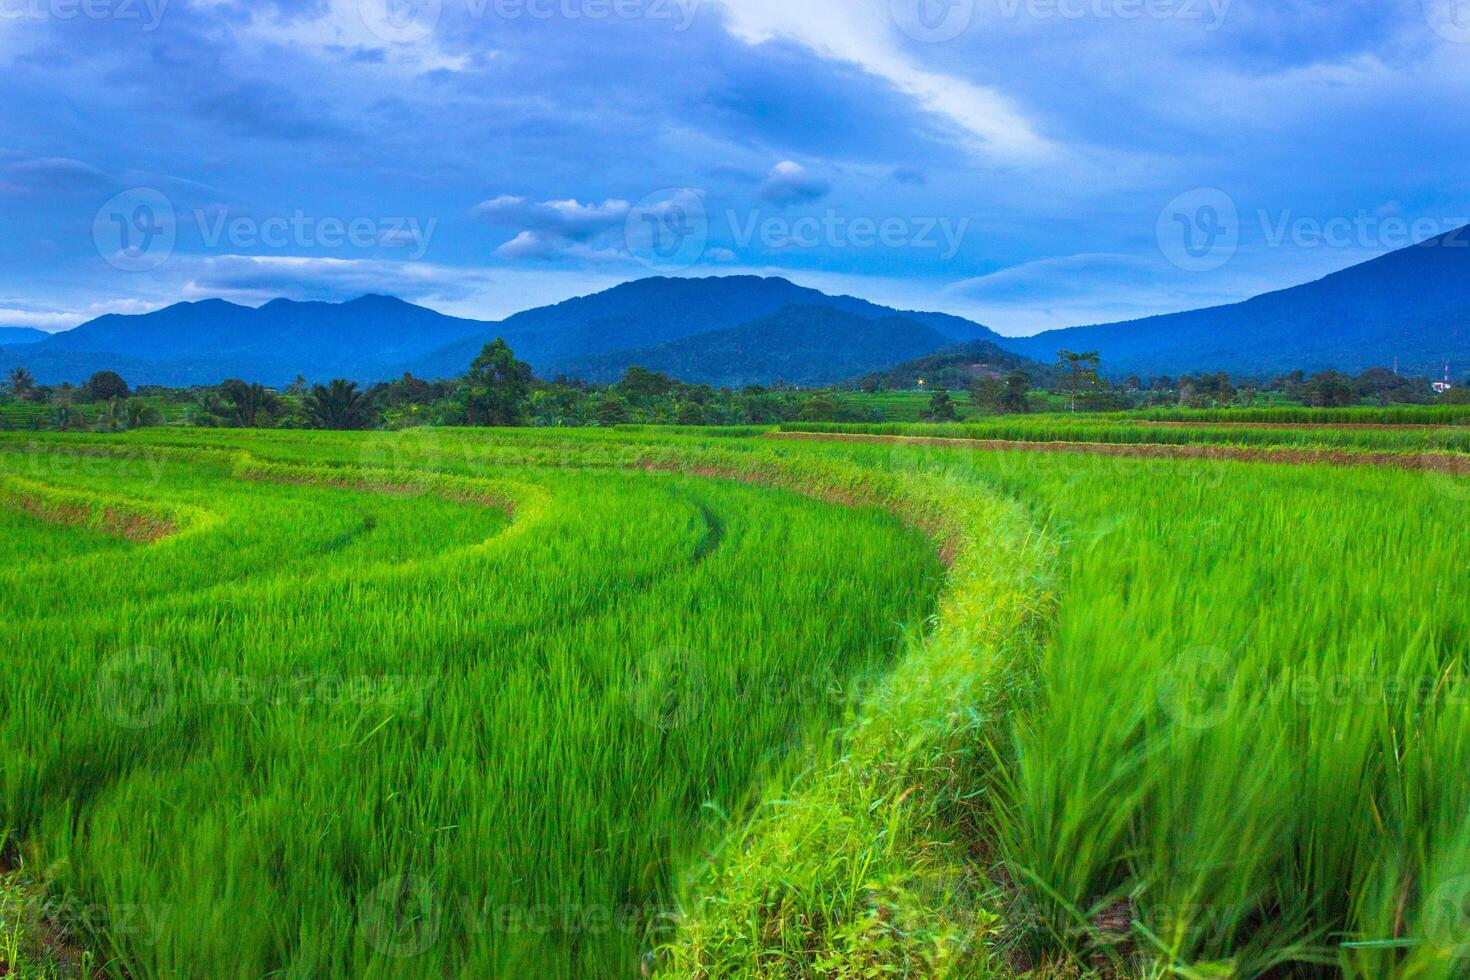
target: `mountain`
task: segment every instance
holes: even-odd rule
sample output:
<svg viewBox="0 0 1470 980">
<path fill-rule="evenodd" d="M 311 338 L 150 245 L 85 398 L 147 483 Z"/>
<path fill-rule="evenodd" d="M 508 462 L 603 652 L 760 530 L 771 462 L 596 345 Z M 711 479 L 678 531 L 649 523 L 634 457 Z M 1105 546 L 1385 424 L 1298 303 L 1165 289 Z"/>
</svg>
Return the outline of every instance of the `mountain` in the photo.
<svg viewBox="0 0 1470 980">
<path fill-rule="evenodd" d="M 850 296 L 831 296 L 778 277 L 734 276 L 701 278 L 653 277 L 632 281 L 595 294 L 516 314 L 498 323 L 486 325 L 484 332 L 450 345 L 413 365 L 414 373 L 430 378 L 461 374 L 486 342 L 500 335 L 543 376 L 578 375 L 590 356 L 646 350 L 693 336 L 731 329 L 778 313 L 792 307 L 826 307 L 867 319 L 883 319 L 900 311 Z M 940 313 L 906 313 L 902 314 L 954 340 L 997 336 L 985 327 Z"/>
<path fill-rule="evenodd" d="M 9 345 L 23 345 L 37 342 L 49 338 L 51 334 L 37 329 L 25 327 L 0 327 L 0 346 Z"/>
<path fill-rule="evenodd" d="M 1033 337 L 1002 340 L 1006 348 L 1043 360 L 1054 359 L 1058 349 L 1100 350 L 1105 374 L 1172 374 L 1219 370 L 1255 374 L 1332 369 L 1353 372 L 1398 361 L 1404 373 L 1438 376 L 1446 360 L 1461 366 L 1470 360 L 1470 230 L 1470 226 L 1380 257 L 1307 284 L 1259 296 L 1241 303 L 1126 322 L 1049 331 Z"/>
<path fill-rule="evenodd" d="M 132 383 L 179 385 L 214 383 L 231 376 L 277 385 L 287 383 L 299 373 L 318 380 L 339 377 L 375 380 L 398 374 L 403 365 L 462 337 L 485 330 L 484 322 L 450 317 L 391 297 L 370 295 L 345 303 L 297 302 L 281 299 L 253 308 L 217 300 L 178 304 L 144 315 L 106 315 L 31 345 L 0 348 L 0 367 L 22 362 L 44 383 L 81 382 L 98 369 L 117 370 Z"/>
<path fill-rule="evenodd" d="M 891 390 L 917 388 L 921 380 L 929 390 L 963 390 L 982 377 L 1002 377 L 1014 370 L 1025 371 L 1034 384 L 1049 385 L 1057 374 L 1051 366 L 1004 349 L 991 341 L 976 340 L 903 362 L 890 368 L 871 372 L 851 382 L 850 387 L 861 389 L 874 387 Z"/>
<path fill-rule="evenodd" d="M 693 337 L 731 331 L 795 308 L 834 310 L 854 319 L 827 337 L 839 343 L 837 352 L 824 351 L 798 323 L 785 339 L 786 361 L 760 349 L 734 350 L 727 337 L 724 353 L 677 349 L 658 353 L 711 372 L 704 375 L 778 381 L 767 369 L 784 371 L 787 379 L 841 377 L 833 371 L 866 371 L 975 336 L 996 337 L 984 326 L 940 313 L 903 313 L 853 297 L 828 295 L 775 277 L 736 276 L 695 279 L 657 277 L 630 282 L 596 294 L 516 314 L 499 323 L 455 318 L 387 296 L 367 296 L 340 304 L 276 300 L 256 309 L 216 299 L 178 304 L 141 316 L 108 315 L 26 345 L 0 345 L 0 370 L 23 364 L 43 383 L 82 382 L 97 370 L 114 369 L 132 384 L 191 385 L 239 377 L 279 386 L 300 374 L 317 381 L 340 376 L 370 383 L 410 371 L 425 378 L 462 376 L 484 345 L 500 335 L 544 377 L 608 368 L 591 358 L 606 355 L 614 361 Z M 889 325 L 895 350 L 880 357 L 873 346 L 880 333 L 859 329 L 861 323 L 901 316 L 908 322 L 900 328 Z M 766 343 L 772 324 L 744 335 L 752 345 Z M 736 363 L 747 352 L 756 367 L 746 371 Z"/>
<path fill-rule="evenodd" d="M 769 315 L 733 328 L 702 333 L 650 347 L 570 359 L 560 363 L 566 374 L 598 383 L 615 382 L 630 365 L 663 372 L 688 382 L 729 388 L 782 381 L 803 386 L 828 385 L 952 345 L 954 340 L 907 316 L 893 315 L 871 318 L 833 306 L 789 306 Z"/>
</svg>

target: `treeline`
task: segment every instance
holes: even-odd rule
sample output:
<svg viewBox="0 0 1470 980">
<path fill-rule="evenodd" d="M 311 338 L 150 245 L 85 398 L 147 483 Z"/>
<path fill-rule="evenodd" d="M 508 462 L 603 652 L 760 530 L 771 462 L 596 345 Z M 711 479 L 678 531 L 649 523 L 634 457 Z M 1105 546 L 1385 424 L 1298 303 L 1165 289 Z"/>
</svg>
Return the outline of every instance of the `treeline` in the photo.
<svg viewBox="0 0 1470 980">
<path fill-rule="evenodd" d="M 1115 382 L 1103 377 L 1097 352 L 1078 353 L 1061 351 L 1057 368 L 1048 372 L 1049 384 L 1039 391 L 1033 389 L 1031 376 L 1022 370 L 970 379 L 963 394 L 946 390 L 934 391 L 924 421 L 954 421 L 961 408 L 969 407 L 979 414 L 998 415 L 1053 411 L 1059 408 L 1088 413 L 1104 413 L 1177 408 L 1196 410 L 1243 408 L 1288 404 L 1317 409 L 1399 405 L 1470 404 L 1470 385 L 1461 385 L 1440 394 L 1427 377 L 1405 377 L 1385 368 L 1372 368 L 1353 376 L 1330 370 L 1309 375 L 1301 371 L 1267 379 L 1236 377 L 1225 372 L 1144 379 L 1136 375 Z"/>
<path fill-rule="evenodd" d="M 783 387 L 748 387 L 737 390 L 685 384 L 661 373 L 632 367 L 616 385 L 593 385 L 573 379 L 538 380 L 502 339 L 486 346 L 462 378 L 432 381 L 408 375 L 366 387 L 345 378 L 314 384 L 301 377 L 281 390 L 238 379 L 184 389 L 143 386 L 132 390 L 117 372 L 100 371 L 82 385 L 41 386 L 23 367 L 10 373 L 0 397 L 11 410 L 0 415 L 12 427 L 112 431 L 169 423 L 198 427 L 362 429 L 399 428 L 421 425 L 474 426 L 608 427 L 624 424 L 673 424 L 691 426 L 771 425 L 787 422 L 876 422 L 877 415 L 823 393 Z"/>
</svg>

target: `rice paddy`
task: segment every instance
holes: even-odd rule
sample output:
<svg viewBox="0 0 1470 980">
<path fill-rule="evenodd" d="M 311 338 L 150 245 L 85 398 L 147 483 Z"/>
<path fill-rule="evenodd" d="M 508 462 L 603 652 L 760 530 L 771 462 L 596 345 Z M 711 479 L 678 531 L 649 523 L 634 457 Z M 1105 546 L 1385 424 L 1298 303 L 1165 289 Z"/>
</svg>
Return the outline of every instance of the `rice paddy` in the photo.
<svg viewBox="0 0 1470 980">
<path fill-rule="evenodd" d="M 0 435 L 0 584 L 7 606 L 0 711 L 0 816 L 9 862 L 41 881 L 76 943 L 114 976 L 821 976 L 1462 977 L 1470 966 L 1470 778 L 1467 656 L 1470 652 L 1470 480 L 1443 472 L 987 451 L 956 444 L 857 444 L 654 430 L 585 433 L 428 431 L 352 435 L 157 430 L 119 436 Z M 1425 451 L 1422 433 L 1327 429 L 1309 434 L 1348 451 Z M 1454 432 L 1426 448 L 1455 458 L 1465 450 Z"/>
</svg>

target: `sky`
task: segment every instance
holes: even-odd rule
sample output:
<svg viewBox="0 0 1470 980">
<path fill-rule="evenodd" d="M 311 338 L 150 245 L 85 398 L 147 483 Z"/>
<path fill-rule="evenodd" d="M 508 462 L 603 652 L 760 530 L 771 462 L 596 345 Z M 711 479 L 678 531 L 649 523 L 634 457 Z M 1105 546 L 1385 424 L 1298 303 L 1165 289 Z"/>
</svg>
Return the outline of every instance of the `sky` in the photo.
<svg viewBox="0 0 1470 980">
<path fill-rule="evenodd" d="M 61 330 L 106 312 L 140 312 L 212 296 L 253 305 L 275 298 L 338 300 L 385 292 L 453 314 L 491 319 L 649 275 L 782 275 L 802 284 L 909 309 L 950 311 L 1013 335 L 1225 303 L 1301 283 L 1470 222 L 1470 0 L 0 0 L 0 324 Z"/>
</svg>

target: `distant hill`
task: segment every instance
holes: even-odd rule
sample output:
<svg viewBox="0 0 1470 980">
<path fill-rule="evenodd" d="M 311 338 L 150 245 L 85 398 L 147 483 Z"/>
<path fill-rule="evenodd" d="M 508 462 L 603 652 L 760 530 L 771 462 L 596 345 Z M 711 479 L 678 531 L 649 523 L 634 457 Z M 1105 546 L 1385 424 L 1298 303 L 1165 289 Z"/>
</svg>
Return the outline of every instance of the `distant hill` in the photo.
<svg viewBox="0 0 1470 980">
<path fill-rule="evenodd" d="M 0 346 L 11 345 L 21 345 L 35 343 L 48 338 L 51 334 L 37 329 L 25 327 L 0 327 Z"/>
<path fill-rule="evenodd" d="M 214 383 L 232 376 L 275 385 L 288 384 L 298 373 L 317 380 L 339 377 L 373 380 L 394 376 L 405 364 L 466 335 L 483 331 L 484 322 L 450 317 L 391 297 L 370 295 L 346 303 L 296 302 L 280 299 L 255 309 L 219 300 L 177 304 L 148 314 L 104 316 L 31 345 L 0 347 L 0 368 L 22 363 L 44 383 L 85 381 L 95 370 L 116 369 L 131 383 L 179 385 Z"/>
<path fill-rule="evenodd" d="M 939 313 L 904 313 L 905 323 L 874 332 L 864 324 L 900 316 L 898 311 L 853 297 L 828 295 L 778 278 L 743 276 L 699 279 L 649 278 L 493 322 L 452 317 L 390 297 L 369 295 L 344 303 L 273 301 L 256 309 L 220 300 L 183 303 L 140 316 L 108 315 L 32 343 L 0 345 L 0 370 L 24 364 L 42 383 L 81 382 L 97 370 L 114 369 L 132 384 L 191 385 L 239 377 L 279 386 L 301 374 L 314 381 L 342 377 L 370 383 L 409 371 L 426 378 L 462 376 L 484 344 L 501 335 L 543 376 L 609 371 L 608 363 L 631 364 L 629 352 L 653 352 L 702 372 L 701 378 L 739 378 L 754 381 L 836 379 L 890 364 L 977 335 L 995 337 L 986 327 Z M 780 340 L 785 357 L 765 348 L 775 324 L 709 342 L 726 347 L 696 352 L 702 343 L 663 351 L 665 345 L 745 327 L 795 308 L 830 310 L 850 318 L 840 327 L 828 322 L 826 334 L 801 333 L 818 322 L 794 325 Z M 877 344 L 892 341 L 892 351 L 878 351 Z"/>
<path fill-rule="evenodd" d="M 904 390 L 917 388 L 921 380 L 929 390 L 964 390 L 983 377 L 1003 377 L 1014 370 L 1024 371 L 1034 384 L 1046 385 L 1052 382 L 1056 373 L 1053 367 L 1004 349 L 991 341 L 980 340 L 955 346 L 858 377 L 845 387 L 863 389 L 875 387 L 880 390 Z"/>
<path fill-rule="evenodd" d="M 733 387 L 782 381 L 803 386 L 828 385 L 954 344 L 953 339 L 908 316 L 894 315 L 871 318 L 830 306 L 793 306 L 734 328 L 703 333 L 651 347 L 566 360 L 561 365 L 567 374 L 602 384 L 616 381 L 628 367 L 635 365 L 669 374 L 688 382 Z"/>
<path fill-rule="evenodd" d="M 1470 227 L 1386 255 L 1307 284 L 1230 305 L 1118 323 L 1049 331 L 1030 338 L 1008 338 L 1001 342 L 1010 349 L 1043 360 L 1053 359 L 1058 349 L 1100 350 L 1105 374 L 1169 374 L 1223 370 L 1251 374 L 1332 369 L 1353 372 L 1376 366 L 1391 366 L 1397 357 L 1404 373 L 1438 377 L 1446 360 L 1460 366 L 1470 363 Z"/>
<path fill-rule="evenodd" d="M 648 350 L 673 341 L 735 328 L 794 307 L 827 307 L 865 319 L 883 319 L 901 311 L 849 296 L 832 296 L 777 277 L 733 276 L 701 278 L 651 277 L 622 284 L 602 292 L 523 312 L 486 327 L 482 333 L 445 347 L 413 365 L 414 373 L 431 378 L 461 374 L 483 344 L 500 335 L 543 376 L 580 376 L 583 370 L 604 370 L 596 355 Z M 953 340 L 997 336 L 984 326 L 940 313 L 906 313 L 902 314 Z"/>
</svg>

